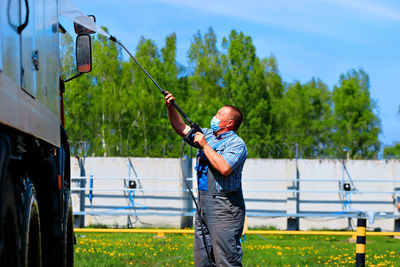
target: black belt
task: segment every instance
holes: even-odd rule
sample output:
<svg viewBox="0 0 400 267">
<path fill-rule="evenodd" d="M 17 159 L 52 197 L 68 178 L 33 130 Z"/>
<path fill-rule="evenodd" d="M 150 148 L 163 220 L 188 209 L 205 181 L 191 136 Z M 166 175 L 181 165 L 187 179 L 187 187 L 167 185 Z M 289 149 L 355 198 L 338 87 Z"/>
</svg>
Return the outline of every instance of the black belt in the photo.
<svg viewBox="0 0 400 267">
<path fill-rule="evenodd" d="M 202 195 L 206 195 L 219 196 L 232 197 L 241 196 L 242 194 L 242 190 L 240 190 L 229 192 L 216 192 L 210 193 L 209 191 L 205 191 L 199 190 L 200 194 Z"/>
</svg>

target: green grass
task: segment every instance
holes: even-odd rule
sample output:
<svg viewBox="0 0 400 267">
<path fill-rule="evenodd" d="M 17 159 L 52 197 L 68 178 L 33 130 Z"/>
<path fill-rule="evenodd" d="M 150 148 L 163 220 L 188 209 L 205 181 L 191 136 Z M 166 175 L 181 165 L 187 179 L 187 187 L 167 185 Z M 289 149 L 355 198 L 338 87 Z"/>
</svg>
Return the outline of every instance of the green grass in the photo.
<svg viewBox="0 0 400 267">
<path fill-rule="evenodd" d="M 121 234 L 113 233 L 107 234 L 90 233 L 86 234 L 77 234 L 77 244 L 75 248 L 75 266 L 193 266 L 192 246 L 193 234 L 166 234 L 166 238 L 155 238 L 155 234 Z M 243 266 L 355 266 L 355 243 L 348 243 L 349 237 L 335 236 L 315 236 L 259 235 L 248 235 L 247 240 L 242 243 L 244 253 Z M 400 266 L 400 240 L 389 237 L 369 237 L 367 239 L 366 266 Z"/>
</svg>

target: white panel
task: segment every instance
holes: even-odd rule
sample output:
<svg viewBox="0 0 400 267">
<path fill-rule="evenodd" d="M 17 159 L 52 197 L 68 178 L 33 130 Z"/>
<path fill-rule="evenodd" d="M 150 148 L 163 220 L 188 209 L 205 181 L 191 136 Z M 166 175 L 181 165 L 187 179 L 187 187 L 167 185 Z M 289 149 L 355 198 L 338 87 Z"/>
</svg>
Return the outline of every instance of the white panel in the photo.
<svg viewBox="0 0 400 267">
<path fill-rule="evenodd" d="M 19 36 L 16 31 L 16 27 L 20 24 L 19 0 L 0 0 L 0 25 L 1 30 L 0 39 L 0 56 L 1 62 L 0 64 L 2 72 L 15 82 L 15 83 L 20 84 L 20 40 Z"/>
<path fill-rule="evenodd" d="M 30 0 L 32 1 L 28 1 L 29 7 L 29 20 L 28 24 L 24 29 L 21 34 L 22 42 L 22 67 L 24 71 L 22 77 L 22 87 L 33 96 L 36 97 L 36 71 L 33 64 L 32 57 L 33 53 L 36 49 L 35 26 L 35 19 L 36 21 L 35 12 L 35 0 Z M 21 0 L 22 11 L 22 19 L 24 22 L 26 14 L 26 10 L 25 1 Z"/>
<path fill-rule="evenodd" d="M 59 56 L 58 51 L 59 47 L 58 38 L 58 8 L 57 1 L 51 0 L 44 0 L 44 25 L 43 48 L 43 58 L 45 73 L 45 84 L 43 88 L 45 101 L 45 105 L 55 114 L 59 115 L 59 102 L 57 101 L 59 96 L 59 79 L 58 58 Z"/>
<path fill-rule="evenodd" d="M 30 96 L 21 90 L 19 85 L 13 81 L 7 76 L 0 72 L 0 125 L 3 124 L 9 126 L 26 133 L 48 142 L 56 146 L 60 146 L 60 133 L 59 118 L 49 110 L 41 103 Z"/>
<path fill-rule="evenodd" d="M 43 0 L 29 0 L 29 21 L 27 26 L 22 32 L 21 38 L 23 49 L 20 49 L 20 36 L 16 31 L 21 22 L 25 20 L 26 9 L 24 0 L 0 0 L 0 50 L 1 59 L 0 84 L 0 124 L 4 124 L 53 144 L 59 147 L 60 131 L 58 75 L 58 44 L 57 1 Z M 32 61 L 32 52 L 39 49 L 40 73 L 34 69 Z M 26 91 L 21 90 L 21 63 L 22 61 L 25 73 L 22 86 Z M 47 25 L 47 21 L 53 23 Z M 20 15 L 21 8 L 22 19 Z M 23 58 L 20 58 L 21 53 Z"/>
</svg>

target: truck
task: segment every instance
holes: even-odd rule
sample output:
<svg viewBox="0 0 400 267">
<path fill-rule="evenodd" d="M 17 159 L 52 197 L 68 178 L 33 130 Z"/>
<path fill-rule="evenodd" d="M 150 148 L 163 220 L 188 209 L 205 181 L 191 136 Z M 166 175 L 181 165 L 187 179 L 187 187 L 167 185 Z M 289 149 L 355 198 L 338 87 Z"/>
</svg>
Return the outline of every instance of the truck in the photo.
<svg viewBox="0 0 400 267">
<path fill-rule="evenodd" d="M 70 187 L 71 183 L 70 168 L 70 148 L 65 123 L 63 94 L 65 89 L 64 80 L 60 77 L 59 42 L 59 33 L 65 31 L 58 19 L 58 0 L 0 0 L 0 266 L 73 266 L 75 236 L 73 229 L 73 218 Z M 76 40 L 77 69 L 83 73 L 91 70 L 90 35 L 82 28 Z"/>
</svg>

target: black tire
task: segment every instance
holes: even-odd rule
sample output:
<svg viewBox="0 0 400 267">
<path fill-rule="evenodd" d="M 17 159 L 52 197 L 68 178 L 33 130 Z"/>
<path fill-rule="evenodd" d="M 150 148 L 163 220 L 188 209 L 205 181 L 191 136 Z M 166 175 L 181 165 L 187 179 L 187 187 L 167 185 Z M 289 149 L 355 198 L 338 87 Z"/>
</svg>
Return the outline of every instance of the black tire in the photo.
<svg viewBox="0 0 400 267">
<path fill-rule="evenodd" d="M 17 209 L 17 204 L 14 184 L 11 177 L 8 173 L 8 167 L 11 149 L 9 138 L 3 134 L 0 137 L 0 266 L 21 266 L 21 253 L 19 243 L 20 242 L 18 214 Z"/>
<path fill-rule="evenodd" d="M 1 177 L 0 194 L 1 207 L 0 216 L 0 266 L 20 266 L 21 261 L 20 248 L 19 243 L 20 239 L 19 232 L 18 221 L 17 208 L 15 196 L 14 186 L 9 175 L 4 176 L 6 177 Z"/>
<path fill-rule="evenodd" d="M 70 194 L 71 193 L 67 190 L 66 194 L 65 195 L 65 206 L 64 213 L 65 211 L 64 222 L 64 233 L 65 239 L 64 237 L 65 251 L 65 266 L 68 267 L 72 267 L 74 264 L 74 250 L 75 238 L 73 228 L 73 221 L 72 202 Z"/>
<path fill-rule="evenodd" d="M 23 233 L 22 236 L 22 253 L 23 259 L 22 261 L 24 266 L 41 266 L 42 262 L 41 255 L 41 236 L 40 223 L 39 210 L 35 192 L 33 184 L 28 180 L 25 183 L 24 202 L 23 200 L 24 206 Z"/>
</svg>

